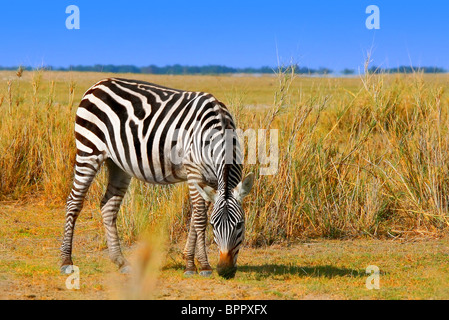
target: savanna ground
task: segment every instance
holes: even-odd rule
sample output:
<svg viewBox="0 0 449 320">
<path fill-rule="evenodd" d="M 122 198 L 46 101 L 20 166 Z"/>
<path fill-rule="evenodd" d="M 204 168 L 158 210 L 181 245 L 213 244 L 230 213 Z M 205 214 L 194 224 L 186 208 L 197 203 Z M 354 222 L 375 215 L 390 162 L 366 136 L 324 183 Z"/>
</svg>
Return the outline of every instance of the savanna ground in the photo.
<svg viewBox="0 0 449 320">
<path fill-rule="evenodd" d="M 184 267 L 180 245 L 173 245 L 164 250 L 160 272 L 151 271 L 146 277 L 122 275 L 109 260 L 106 247 L 100 236 L 103 230 L 102 225 L 91 216 L 97 214 L 90 209 L 80 218 L 75 239 L 75 263 L 80 269 L 80 290 L 68 290 L 65 283 L 67 276 L 59 274 L 58 257 L 64 211 L 60 208 L 37 205 L 12 205 L 2 204 L 2 222 L 9 226 L 1 235 L 0 250 L 0 298 L 7 299 L 111 299 L 134 298 L 165 299 L 387 299 L 449 299 L 449 239 L 433 240 L 418 236 L 407 240 L 311 240 L 289 245 L 275 245 L 258 248 L 243 248 L 239 260 L 240 267 L 234 280 L 224 280 L 215 273 L 210 279 L 197 276 L 186 278 L 183 274 Z M 380 289 L 367 290 L 366 285 L 366 269 L 370 264 L 380 267 Z M 139 250 L 137 245 L 125 248 L 125 254 L 133 258 Z M 214 265 L 217 261 L 217 253 L 213 244 L 208 252 Z M 144 284 L 134 282 L 143 280 Z"/>
<path fill-rule="evenodd" d="M 125 199 L 118 222 L 125 253 L 133 261 L 135 273 L 130 276 L 120 275 L 108 258 L 98 204 L 105 187 L 104 169 L 92 187 L 75 231 L 74 260 L 81 273 L 81 289 L 77 291 L 66 290 L 64 276 L 59 274 L 59 251 L 64 219 L 64 201 L 70 189 L 74 156 L 73 123 L 77 105 L 86 89 L 98 80 L 112 75 L 96 73 L 34 71 L 30 72 L 0 72 L 0 290 L 0 299 L 92 299 L 123 298 L 194 299 L 449 299 L 448 240 L 449 210 L 449 99 L 445 90 L 449 83 L 449 75 L 364 75 L 352 78 L 320 78 L 294 77 L 288 72 L 271 77 L 113 75 L 144 80 L 181 89 L 211 92 L 231 109 L 240 128 L 279 129 L 279 163 L 276 175 L 264 176 L 259 174 L 264 165 L 258 163 L 245 165 L 245 172 L 256 172 L 257 179 L 251 195 L 245 200 L 246 222 L 246 247 L 241 250 L 236 279 L 223 281 L 215 273 L 211 278 L 183 277 L 182 247 L 186 236 L 190 209 L 185 186 L 155 187 L 134 181 Z M 365 284 L 369 264 L 380 268 L 380 290 L 368 290 Z M 209 230 L 209 254 L 212 265 L 216 265 L 217 253 Z"/>
</svg>

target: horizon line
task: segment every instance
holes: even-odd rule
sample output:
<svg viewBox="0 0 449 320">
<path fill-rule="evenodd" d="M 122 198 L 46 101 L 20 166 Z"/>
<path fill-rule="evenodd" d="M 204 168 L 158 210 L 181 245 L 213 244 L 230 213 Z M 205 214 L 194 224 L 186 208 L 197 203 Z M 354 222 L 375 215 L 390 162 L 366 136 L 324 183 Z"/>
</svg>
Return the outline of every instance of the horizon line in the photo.
<svg viewBox="0 0 449 320">
<path fill-rule="evenodd" d="M 334 74 L 353 75 L 357 74 L 356 70 L 351 68 L 344 68 L 338 72 L 326 67 L 312 68 L 295 64 L 286 65 L 275 67 L 266 66 L 256 67 L 231 67 L 224 65 L 217 64 L 195 65 L 184 65 L 176 63 L 163 66 L 152 64 L 144 66 L 138 66 L 131 64 L 93 64 L 89 65 L 77 64 L 70 65 L 67 67 L 57 67 L 50 65 L 43 65 L 39 67 L 34 67 L 21 65 L 9 66 L 4 66 L 0 65 L 0 71 L 13 71 L 22 69 L 24 71 L 34 71 L 38 70 L 57 71 L 99 72 L 112 73 L 156 74 L 165 75 L 186 75 L 229 74 L 272 74 L 277 72 L 290 70 L 294 68 L 296 74 L 325 75 Z M 416 72 L 431 73 L 449 73 L 444 67 L 431 66 L 407 66 L 403 65 L 393 68 L 384 68 L 374 65 L 365 70 L 371 73 L 412 73 Z"/>
</svg>

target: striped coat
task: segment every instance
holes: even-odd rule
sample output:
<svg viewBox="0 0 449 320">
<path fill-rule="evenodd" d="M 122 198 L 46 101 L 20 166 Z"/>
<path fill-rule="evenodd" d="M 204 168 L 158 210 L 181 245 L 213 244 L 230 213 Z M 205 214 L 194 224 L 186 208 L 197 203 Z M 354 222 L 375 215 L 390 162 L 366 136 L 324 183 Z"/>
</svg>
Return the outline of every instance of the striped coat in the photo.
<svg viewBox="0 0 449 320">
<path fill-rule="evenodd" d="M 194 256 L 199 261 L 202 275 L 209 275 L 212 269 L 208 262 L 205 244 L 205 231 L 207 224 L 207 208 L 211 202 L 215 203 L 211 217 L 215 238 L 220 250 L 220 261 L 217 269 L 220 274 L 226 277 L 235 275 L 237 255 L 244 236 L 244 217 L 241 201 L 252 186 L 253 175 L 249 175 L 242 183 L 242 172 L 241 155 L 233 119 L 226 107 L 210 94 L 172 89 L 141 81 L 112 78 L 99 81 L 85 93 L 76 114 L 75 133 L 77 151 L 72 191 L 68 197 L 64 240 L 61 248 L 62 256 L 62 271 L 67 272 L 72 264 L 71 254 L 74 226 L 87 191 L 102 163 L 106 162 L 109 174 L 107 191 L 101 203 L 101 207 L 111 259 L 125 272 L 130 269 L 121 252 L 116 225 L 117 213 L 132 177 L 152 184 L 170 184 L 187 181 L 193 206 L 189 235 L 184 252 L 187 274 L 195 273 Z"/>
</svg>

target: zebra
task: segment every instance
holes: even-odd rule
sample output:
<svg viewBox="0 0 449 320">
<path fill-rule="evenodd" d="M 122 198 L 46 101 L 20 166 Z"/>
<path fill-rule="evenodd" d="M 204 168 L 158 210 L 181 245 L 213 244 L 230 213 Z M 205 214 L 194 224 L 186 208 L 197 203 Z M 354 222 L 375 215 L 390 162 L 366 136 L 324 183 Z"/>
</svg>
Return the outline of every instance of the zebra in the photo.
<svg viewBox="0 0 449 320">
<path fill-rule="evenodd" d="M 148 183 L 163 185 L 187 182 L 192 206 L 189 231 L 183 254 L 185 261 L 185 276 L 199 273 L 193 258 L 199 262 L 201 275 L 210 276 L 213 270 L 209 263 L 206 248 L 206 231 L 209 205 L 214 204 L 210 219 L 213 230 L 214 239 L 219 249 L 219 261 L 216 269 L 219 275 L 225 278 L 235 277 L 238 253 L 244 239 L 245 219 L 241 201 L 250 191 L 254 182 L 254 174 L 250 173 L 242 180 L 242 155 L 233 118 L 225 105 L 209 93 L 178 90 L 143 81 L 118 78 L 107 78 L 96 83 L 85 92 L 76 113 L 75 128 L 76 152 L 73 185 L 67 200 L 64 233 L 61 249 L 61 273 L 70 273 L 73 265 L 72 256 L 72 245 L 75 224 L 81 210 L 88 189 L 104 162 L 108 169 L 108 183 L 105 194 L 101 202 L 101 212 L 106 234 L 109 256 L 122 273 L 130 273 L 130 265 L 121 252 L 116 222 L 119 209 L 132 177 Z"/>
</svg>

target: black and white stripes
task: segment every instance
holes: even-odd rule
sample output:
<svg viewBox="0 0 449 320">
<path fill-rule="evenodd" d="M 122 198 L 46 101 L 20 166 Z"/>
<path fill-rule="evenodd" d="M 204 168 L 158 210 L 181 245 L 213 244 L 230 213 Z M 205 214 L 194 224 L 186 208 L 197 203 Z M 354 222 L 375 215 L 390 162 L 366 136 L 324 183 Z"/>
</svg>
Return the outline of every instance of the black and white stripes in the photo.
<svg viewBox="0 0 449 320">
<path fill-rule="evenodd" d="M 193 206 L 190 230 L 185 249 L 186 273 L 195 273 L 194 256 L 200 262 L 202 275 L 209 275 L 212 269 L 208 262 L 205 244 L 205 231 L 207 223 L 207 210 L 210 202 L 215 203 L 211 218 L 216 242 L 220 250 L 220 261 L 217 272 L 226 277 L 234 276 L 238 251 L 244 236 L 244 218 L 241 202 L 244 195 L 248 194 L 253 182 L 252 173 L 241 183 L 242 174 L 241 155 L 232 117 L 225 106 L 211 95 L 203 92 L 191 92 L 172 89 L 141 81 L 111 78 L 98 82 L 85 93 L 76 114 L 75 133 L 77 150 L 73 188 L 68 198 L 65 231 L 62 247 L 62 271 L 67 271 L 72 264 L 71 258 L 73 230 L 87 191 L 102 163 L 106 161 L 109 171 L 109 181 L 106 193 L 101 203 L 101 207 L 111 259 L 125 272 L 129 267 L 121 252 L 116 225 L 117 213 L 132 177 L 154 184 L 170 184 L 187 181 Z"/>
</svg>

